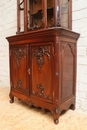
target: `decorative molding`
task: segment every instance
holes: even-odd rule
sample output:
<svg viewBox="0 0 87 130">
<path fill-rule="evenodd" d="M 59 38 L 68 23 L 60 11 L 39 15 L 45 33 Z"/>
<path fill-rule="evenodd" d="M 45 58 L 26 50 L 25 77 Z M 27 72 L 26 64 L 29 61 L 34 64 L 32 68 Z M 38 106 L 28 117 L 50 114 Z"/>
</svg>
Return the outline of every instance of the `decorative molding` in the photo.
<svg viewBox="0 0 87 130">
<path fill-rule="evenodd" d="M 44 91 L 44 87 L 40 84 L 38 86 L 37 84 L 38 91 L 36 92 L 33 91 L 33 95 L 35 95 L 43 98 L 48 99 L 50 100 L 50 96 L 47 96 Z"/>
<path fill-rule="evenodd" d="M 45 47 L 37 47 L 36 49 L 35 47 L 34 53 L 33 51 L 32 57 L 36 56 L 37 60 L 37 63 L 39 71 L 41 71 L 41 69 L 43 65 L 45 62 L 44 56 L 45 54 L 48 58 L 49 60 L 50 58 L 50 54 L 47 48 Z"/>
<path fill-rule="evenodd" d="M 22 57 L 26 55 L 24 52 L 23 48 L 17 48 L 14 50 L 14 54 L 16 58 L 16 63 L 17 61 L 18 68 L 20 68 L 20 62 L 22 58 Z"/>
</svg>

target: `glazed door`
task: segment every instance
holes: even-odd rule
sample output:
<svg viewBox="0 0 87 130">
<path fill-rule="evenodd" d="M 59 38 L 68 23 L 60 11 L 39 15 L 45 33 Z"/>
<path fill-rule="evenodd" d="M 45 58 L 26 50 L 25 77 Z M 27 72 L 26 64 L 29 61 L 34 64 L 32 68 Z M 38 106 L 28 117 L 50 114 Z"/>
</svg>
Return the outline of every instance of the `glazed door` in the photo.
<svg viewBox="0 0 87 130">
<path fill-rule="evenodd" d="M 30 57 L 31 61 L 31 86 L 30 95 L 36 97 L 34 98 L 39 98 L 40 100 L 44 100 L 48 102 L 52 102 L 53 98 L 53 89 L 52 74 L 53 71 L 52 70 L 53 67 L 52 66 L 53 61 L 52 52 L 53 54 L 52 49 L 52 43 L 41 43 L 39 44 L 31 44 L 30 48 L 31 58 Z"/>
<path fill-rule="evenodd" d="M 27 73 L 28 59 L 27 61 L 28 57 L 27 59 L 28 50 L 27 46 L 19 45 L 21 46 L 16 45 L 18 46 L 11 46 L 10 49 L 10 63 L 11 69 L 10 71 L 11 75 L 10 73 L 11 81 L 11 85 L 13 86 L 11 86 L 14 91 L 18 91 L 24 94 L 24 93 L 27 94 L 29 93 L 28 88 L 28 83 L 29 77 L 27 81 L 28 74 Z"/>
</svg>

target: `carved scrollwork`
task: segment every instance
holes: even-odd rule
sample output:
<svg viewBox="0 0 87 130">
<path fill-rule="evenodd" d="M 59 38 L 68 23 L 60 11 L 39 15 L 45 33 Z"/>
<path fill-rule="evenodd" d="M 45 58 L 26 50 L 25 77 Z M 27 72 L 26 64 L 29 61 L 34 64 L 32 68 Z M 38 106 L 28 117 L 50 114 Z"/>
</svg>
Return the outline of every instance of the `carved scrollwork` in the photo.
<svg viewBox="0 0 87 130">
<path fill-rule="evenodd" d="M 24 3 L 24 0 L 21 1 L 23 2 L 20 2 L 19 6 L 19 10 L 23 10 L 25 9 L 20 6 Z"/>
<path fill-rule="evenodd" d="M 47 48 L 45 47 L 37 47 L 39 48 L 35 48 L 34 53 L 33 51 L 32 57 L 36 56 L 37 60 L 38 68 L 40 72 L 41 70 L 41 69 L 45 61 L 44 56 L 45 54 L 48 58 L 49 60 L 50 58 L 50 54 Z"/>
<path fill-rule="evenodd" d="M 22 58 L 22 57 L 26 55 L 23 49 L 24 48 L 17 48 L 14 50 L 14 54 L 16 58 L 16 61 L 19 69 L 20 66 L 20 62 Z"/>
<path fill-rule="evenodd" d="M 14 85 L 14 88 L 17 89 L 24 90 L 24 88 L 22 86 L 22 82 L 19 78 L 17 81 L 17 85 Z"/>
<path fill-rule="evenodd" d="M 43 98 L 48 99 L 50 100 L 50 96 L 47 96 L 44 91 L 44 87 L 40 84 L 38 86 L 37 84 L 38 91 L 36 92 L 33 91 L 33 95 L 35 95 Z"/>
</svg>

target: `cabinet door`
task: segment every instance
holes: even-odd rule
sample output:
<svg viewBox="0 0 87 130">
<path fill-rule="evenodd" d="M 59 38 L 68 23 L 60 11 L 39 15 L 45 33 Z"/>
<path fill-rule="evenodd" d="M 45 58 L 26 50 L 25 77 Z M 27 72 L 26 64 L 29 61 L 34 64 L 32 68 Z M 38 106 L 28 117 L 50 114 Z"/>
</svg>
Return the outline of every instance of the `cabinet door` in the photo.
<svg viewBox="0 0 87 130">
<path fill-rule="evenodd" d="M 52 67 L 53 69 L 52 64 L 53 63 L 52 60 L 53 60 L 52 55 L 52 43 L 46 43 L 48 44 L 44 43 L 46 44 L 41 43 L 43 44 L 31 44 L 30 48 L 31 56 L 31 88 L 30 95 L 40 99 L 43 100 L 50 102 L 52 102 L 53 98 L 53 89 L 52 74 Z"/>
<path fill-rule="evenodd" d="M 16 91 L 18 91 L 22 93 L 28 94 L 28 90 L 27 86 L 28 86 L 27 74 L 28 76 L 27 71 L 27 46 L 21 46 L 23 45 L 19 46 L 18 45 L 16 46 L 11 46 L 10 49 L 10 63 L 11 71 L 10 69 L 11 76 L 10 74 L 11 78 L 11 81 L 12 89 Z"/>
</svg>

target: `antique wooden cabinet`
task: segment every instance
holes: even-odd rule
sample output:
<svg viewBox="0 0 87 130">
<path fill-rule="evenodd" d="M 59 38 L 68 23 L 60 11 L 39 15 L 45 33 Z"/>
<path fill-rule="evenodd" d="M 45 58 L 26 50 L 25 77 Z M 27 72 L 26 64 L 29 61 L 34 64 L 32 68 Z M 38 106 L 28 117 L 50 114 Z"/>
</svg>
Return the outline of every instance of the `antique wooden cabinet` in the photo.
<svg viewBox="0 0 87 130">
<path fill-rule="evenodd" d="M 80 35 L 70 30 L 72 28 L 71 23 L 71 0 L 17 0 L 18 13 L 17 30 L 17 34 L 13 36 L 7 37 L 7 39 L 9 42 L 10 67 L 10 83 L 11 87 L 10 92 L 10 103 L 14 102 L 14 97 L 16 97 L 21 100 L 25 101 L 28 105 L 37 107 L 41 107 L 41 108 L 50 110 L 52 113 L 54 117 L 54 121 L 57 125 L 59 116 L 63 110 L 66 110 L 70 108 L 74 109 L 75 107 L 75 101 L 76 79 L 76 56 L 77 40 L 79 36 Z"/>
</svg>

